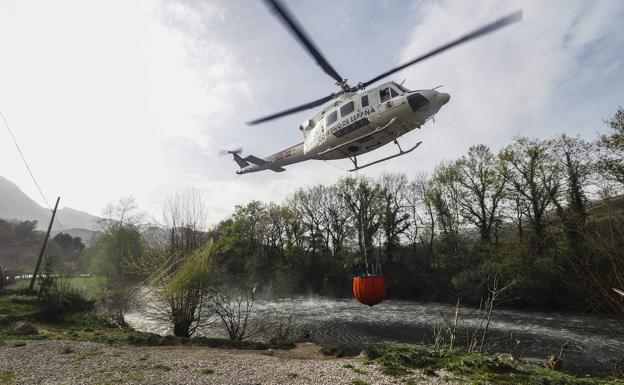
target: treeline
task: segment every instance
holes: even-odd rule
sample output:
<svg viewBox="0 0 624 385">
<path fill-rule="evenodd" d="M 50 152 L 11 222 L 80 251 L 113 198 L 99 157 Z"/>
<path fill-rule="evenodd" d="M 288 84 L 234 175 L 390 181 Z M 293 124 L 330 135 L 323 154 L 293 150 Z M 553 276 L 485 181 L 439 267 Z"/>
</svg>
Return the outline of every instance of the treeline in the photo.
<svg viewBox="0 0 624 385">
<path fill-rule="evenodd" d="M 24 221 L 0 219 L 0 267 L 7 270 L 6 275 L 32 273 L 46 233 L 37 229 L 37 221 Z M 69 234 L 61 232 L 52 237 L 46 249 L 46 255 L 57 262 L 58 273 L 70 274 L 87 269 L 87 261 L 81 256 L 85 245 L 79 237 L 73 237 Z"/>
<path fill-rule="evenodd" d="M 328 295 L 349 295 L 352 267 L 366 258 L 370 262 L 380 262 L 387 279 L 390 297 L 422 300 L 453 301 L 459 296 L 464 302 L 478 303 L 495 277 L 504 283 L 515 282 L 508 300 L 510 305 L 556 309 L 609 311 L 623 315 L 624 303 L 610 288 L 624 286 L 624 210 L 624 200 L 617 195 L 624 185 L 624 110 L 620 108 L 608 124 L 610 131 L 593 142 L 564 135 L 548 140 L 520 138 L 496 153 L 484 145 L 474 145 L 460 159 L 439 164 L 431 175 L 422 173 L 412 180 L 401 174 L 385 174 L 378 178 L 348 176 L 329 186 L 321 185 L 300 189 L 281 204 L 254 202 L 237 207 L 233 217 L 222 222 L 208 233 L 217 246 L 218 265 L 232 274 L 243 275 L 276 293 L 318 293 Z"/>
</svg>

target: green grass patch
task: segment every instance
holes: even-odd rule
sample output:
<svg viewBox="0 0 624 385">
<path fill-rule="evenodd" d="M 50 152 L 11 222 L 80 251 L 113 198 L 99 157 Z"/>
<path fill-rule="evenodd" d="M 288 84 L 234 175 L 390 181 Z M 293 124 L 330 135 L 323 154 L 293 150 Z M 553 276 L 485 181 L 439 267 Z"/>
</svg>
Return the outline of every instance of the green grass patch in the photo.
<svg viewBox="0 0 624 385">
<path fill-rule="evenodd" d="M 356 385 L 371 385 L 368 382 L 359 380 L 355 380 L 351 382 L 353 383 L 351 384 Z"/>
<path fill-rule="evenodd" d="M 200 371 L 201 374 L 207 375 L 214 374 L 215 371 L 213 369 L 209 368 L 202 368 Z"/>
<path fill-rule="evenodd" d="M 5 295 L 0 297 L 0 314 L 8 317 L 12 320 L 17 320 L 33 316 L 39 313 L 40 309 L 36 297 L 19 295 Z"/>
<path fill-rule="evenodd" d="M 89 277 L 67 277 L 65 278 L 61 277 L 56 279 L 61 282 L 66 284 L 71 288 L 79 291 L 84 295 L 86 299 L 93 300 L 101 298 L 104 294 L 106 290 L 106 277 L 98 276 L 91 276 Z M 19 291 L 28 288 L 30 283 L 30 279 L 20 279 L 7 286 L 8 289 Z M 37 280 L 33 288 L 37 293 L 39 289 L 39 280 Z"/>
<path fill-rule="evenodd" d="M 27 345 L 27 343 L 22 341 L 18 341 L 20 342 L 16 342 L 11 346 L 16 347 L 22 347 Z"/>
<path fill-rule="evenodd" d="M 74 349 L 68 346 L 66 346 L 61 350 L 61 354 L 71 354 L 75 352 Z"/>
<path fill-rule="evenodd" d="M 346 364 L 342 366 L 345 368 L 350 369 L 355 373 L 360 374 L 366 374 L 368 373 L 364 370 L 356 367 L 351 364 Z"/>
<path fill-rule="evenodd" d="M 0 384 L 5 385 L 13 384 L 15 379 L 15 375 L 13 372 L 9 371 L 3 371 L 1 372 L 0 373 Z"/>
<path fill-rule="evenodd" d="M 469 379 L 472 384 L 513 385 L 623 385 L 624 382 L 611 378 L 579 378 L 563 373 L 551 371 L 535 365 L 508 362 L 494 355 L 478 354 L 470 354 L 454 350 L 437 350 L 418 345 L 391 345 L 380 347 L 374 347 L 367 349 L 365 353 L 369 359 L 377 361 L 381 366 L 382 372 L 395 376 L 403 376 L 415 369 L 422 370 L 425 374 L 434 375 L 436 370 L 444 369 L 458 376 Z"/>
<path fill-rule="evenodd" d="M 167 365 L 162 363 L 160 363 L 153 365 L 152 368 L 153 369 L 165 371 L 171 371 L 172 369 L 171 367 Z"/>
</svg>

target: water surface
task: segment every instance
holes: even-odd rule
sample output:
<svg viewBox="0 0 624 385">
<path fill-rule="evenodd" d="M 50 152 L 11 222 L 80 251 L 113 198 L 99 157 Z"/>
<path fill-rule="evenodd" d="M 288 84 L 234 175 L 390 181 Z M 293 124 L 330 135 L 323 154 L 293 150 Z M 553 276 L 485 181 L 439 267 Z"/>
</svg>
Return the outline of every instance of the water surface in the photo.
<svg viewBox="0 0 624 385">
<path fill-rule="evenodd" d="M 433 327 L 441 324 L 443 315 L 450 321 L 454 315 L 454 307 L 449 305 L 388 300 L 371 308 L 351 299 L 333 299 L 318 297 L 295 297 L 271 300 L 259 300 L 255 303 L 252 321 L 265 320 L 284 321 L 292 314 L 292 321 L 309 329 L 313 341 L 322 344 L 340 344 L 353 347 L 361 347 L 372 344 L 389 343 L 431 343 L 433 339 Z M 562 346 L 567 343 L 564 353 L 564 370 L 579 375 L 612 375 L 613 358 L 624 353 L 624 336 L 621 322 L 614 320 L 601 320 L 594 317 L 565 313 L 526 312 L 517 310 L 495 309 L 488 333 L 488 351 L 507 352 L 529 361 L 540 363 L 550 354 L 558 354 Z M 171 334 L 169 326 L 137 312 L 127 314 L 127 321 L 136 329 L 161 334 Z M 467 333 L 473 332 L 478 316 L 478 309 L 460 308 L 458 345 L 465 346 Z M 218 328 L 208 328 L 197 332 L 204 336 L 224 337 L 223 332 Z"/>
</svg>

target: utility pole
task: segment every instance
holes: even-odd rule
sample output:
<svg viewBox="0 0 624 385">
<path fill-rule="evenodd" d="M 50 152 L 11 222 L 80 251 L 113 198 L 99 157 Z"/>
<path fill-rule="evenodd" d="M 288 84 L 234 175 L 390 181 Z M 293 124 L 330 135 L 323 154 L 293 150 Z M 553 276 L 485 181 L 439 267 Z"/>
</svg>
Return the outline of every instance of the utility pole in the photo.
<svg viewBox="0 0 624 385">
<path fill-rule="evenodd" d="M 44 254 L 52 227 L 57 209 L 61 197 L 57 197 L 56 203 L 51 218 L 42 247 L 33 273 L 29 287 L 29 291 L 32 291 L 34 286 L 42 258 Z"/>
</svg>

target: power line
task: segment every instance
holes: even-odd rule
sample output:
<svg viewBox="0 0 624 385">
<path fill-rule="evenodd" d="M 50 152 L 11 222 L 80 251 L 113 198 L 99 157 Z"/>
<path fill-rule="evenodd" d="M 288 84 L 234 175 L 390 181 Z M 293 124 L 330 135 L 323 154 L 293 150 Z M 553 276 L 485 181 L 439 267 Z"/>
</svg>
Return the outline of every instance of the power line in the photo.
<svg viewBox="0 0 624 385">
<path fill-rule="evenodd" d="M 16 148 L 36 187 L 42 198 L 46 204 L 49 210 L 52 211 L 51 207 L 48 201 L 42 191 L 27 162 L 9 125 L 1 109 L 0 110 L 0 116 L 11 137 Z M 62 231 L 65 231 L 59 219 L 57 218 L 56 220 L 60 227 Z"/>
</svg>

